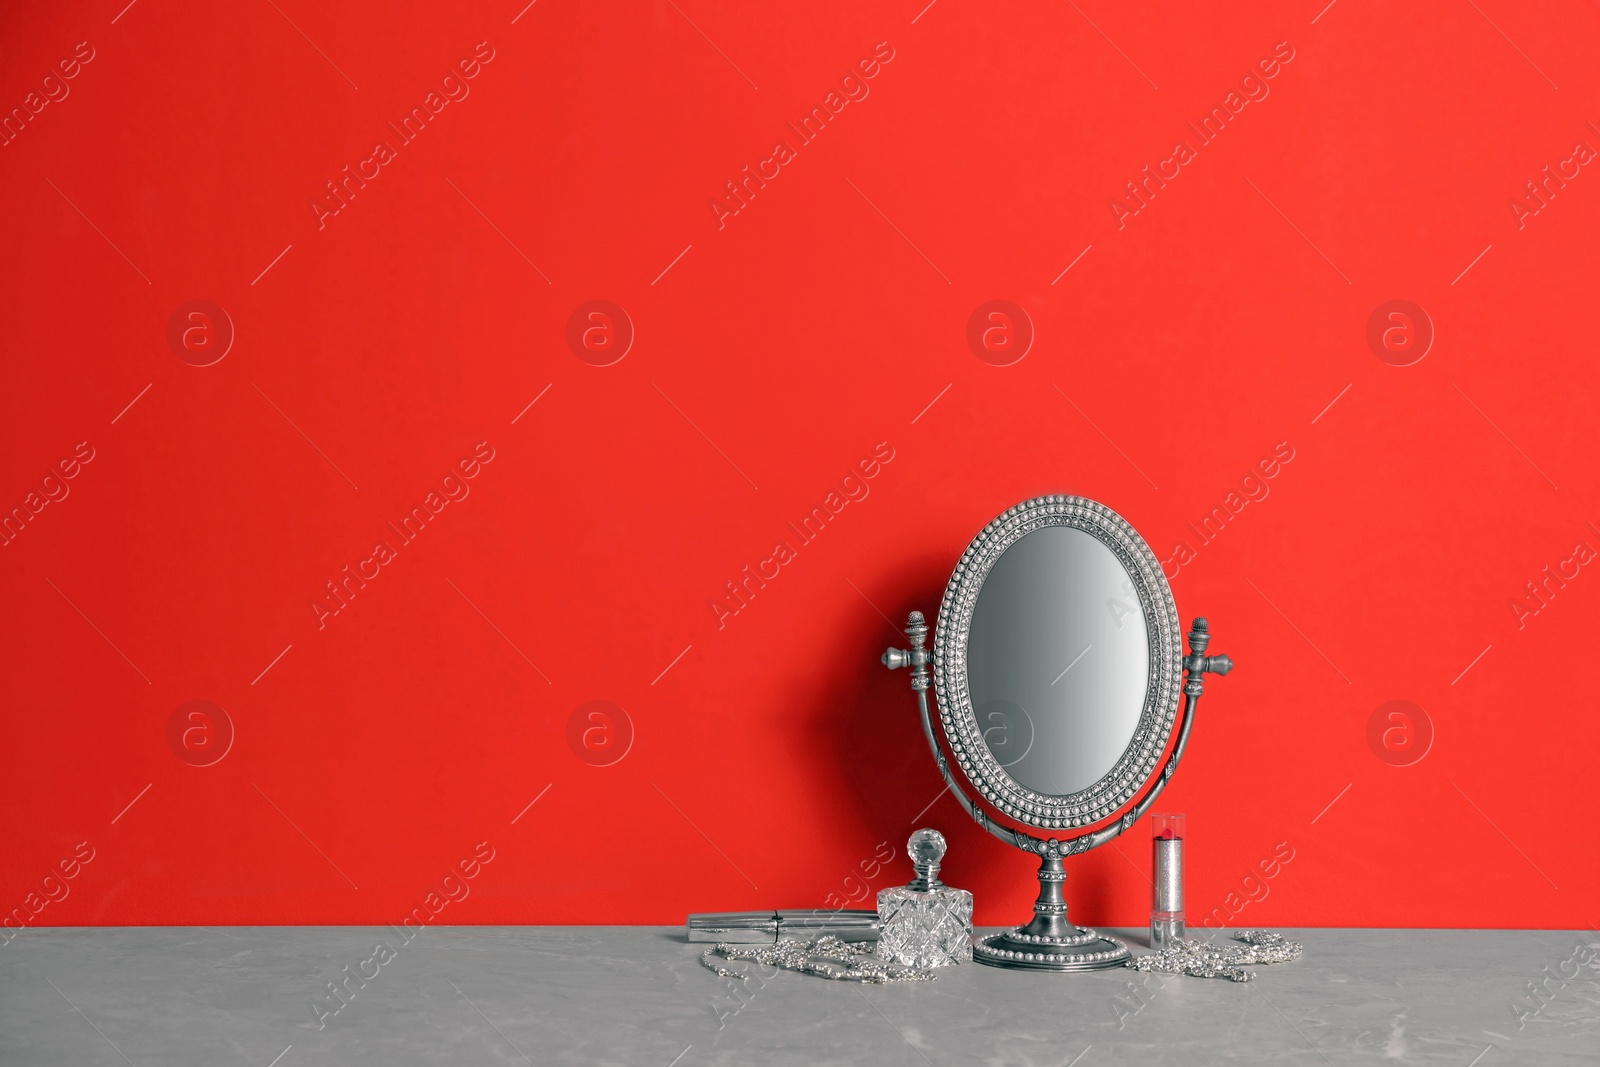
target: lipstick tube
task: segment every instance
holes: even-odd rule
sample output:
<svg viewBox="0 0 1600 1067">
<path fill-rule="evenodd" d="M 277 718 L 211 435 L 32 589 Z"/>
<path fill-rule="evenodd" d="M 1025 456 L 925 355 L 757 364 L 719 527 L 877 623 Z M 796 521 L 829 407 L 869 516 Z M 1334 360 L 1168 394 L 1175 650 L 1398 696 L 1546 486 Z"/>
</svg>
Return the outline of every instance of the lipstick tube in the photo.
<svg viewBox="0 0 1600 1067">
<path fill-rule="evenodd" d="M 1183 896 L 1183 851 L 1186 832 L 1186 816 L 1178 813 L 1157 813 L 1152 816 L 1153 846 L 1153 888 L 1150 931 L 1152 949 L 1158 952 L 1178 944 L 1185 937 L 1185 918 Z"/>
</svg>

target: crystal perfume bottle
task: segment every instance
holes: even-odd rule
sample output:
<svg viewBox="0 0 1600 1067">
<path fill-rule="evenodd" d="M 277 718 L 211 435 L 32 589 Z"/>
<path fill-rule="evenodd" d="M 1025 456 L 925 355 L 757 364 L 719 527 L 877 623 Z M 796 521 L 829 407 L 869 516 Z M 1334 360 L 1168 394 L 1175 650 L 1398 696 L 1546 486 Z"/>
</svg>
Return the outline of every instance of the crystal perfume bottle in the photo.
<svg viewBox="0 0 1600 1067">
<path fill-rule="evenodd" d="M 907 851 L 914 864 L 915 877 L 908 885 L 881 890 L 876 899 L 881 930 L 875 953 L 880 960 L 912 967 L 938 967 L 972 961 L 972 928 L 973 898 L 970 892 L 945 886 L 937 874 L 947 847 L 944 837 L 934 829 L 919 829 L 908 839 Z"/>
</svg>

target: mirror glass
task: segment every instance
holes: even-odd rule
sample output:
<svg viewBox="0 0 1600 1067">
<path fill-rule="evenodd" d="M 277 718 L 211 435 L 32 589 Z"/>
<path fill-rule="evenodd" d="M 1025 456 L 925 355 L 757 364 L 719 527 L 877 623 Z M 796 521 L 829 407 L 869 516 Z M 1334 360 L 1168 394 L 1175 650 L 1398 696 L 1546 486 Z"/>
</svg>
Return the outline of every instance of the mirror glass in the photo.
<svg viewBox="0 0 1600 1067">
<path fill-rule="evenodd" d="M 1087 532 L 1067 526 L 1046 526 L 1023 535 L 1002 552 L 985 578 L 973 609 L 967 645 L 967 676 L 971 702 L 983 741 L 1005 772 L 1025 788 L 1060 797 L 1086 789 L 1110 773 L 1132 741 L 1145 704 L 1150 678 L 1151 644 L 1139 598 L 1132 579 L 1109 547 Z"/>
</svg>

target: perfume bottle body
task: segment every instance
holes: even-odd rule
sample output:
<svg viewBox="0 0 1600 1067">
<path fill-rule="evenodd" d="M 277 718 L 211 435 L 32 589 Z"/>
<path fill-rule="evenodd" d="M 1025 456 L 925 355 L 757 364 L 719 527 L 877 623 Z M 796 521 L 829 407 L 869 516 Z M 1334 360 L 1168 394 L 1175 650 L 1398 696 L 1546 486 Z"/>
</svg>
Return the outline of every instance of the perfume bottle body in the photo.
<svg viewBox="0 0 1600 1067">
<path fill-rule="evenodd" d="M 971 945 L 973 898 L 969 891 L 947 887 L 924 891 L 901 885 L 881 890 L 877 897 L 880 931 L 876 952 L 879 960 L 921 968 L 946 966 L 972 961 Z"/>
</svg>

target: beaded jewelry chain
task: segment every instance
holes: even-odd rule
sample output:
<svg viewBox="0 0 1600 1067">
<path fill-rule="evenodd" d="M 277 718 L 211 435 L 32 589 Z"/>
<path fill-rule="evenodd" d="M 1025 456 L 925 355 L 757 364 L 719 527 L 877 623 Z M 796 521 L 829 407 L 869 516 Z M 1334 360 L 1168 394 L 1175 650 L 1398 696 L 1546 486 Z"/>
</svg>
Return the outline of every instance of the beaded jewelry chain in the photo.
<svg viewBox="0 0 1600 1067">
<path fill-rule="evenodd" d="M 1243 930 L 1233 935 L 1236 940 L 1245 942 L 1245 946 L 1219 945 L 1194 939 L 1184 939 L 1174 946 L 1157 953 L 1128 960 L 1126 966 L 1140 971 L 1210 978 L 1223 977 L 1235 982 L 1251 981 L 1255 974 L 1244 969 L 1243 965 L 1291 962 L 1300 958 L 1303 951 L 1302 943 L 1288 941 L 1280 934 L 1257 930 Z"/>
<path fill-rule="evenodd" d="M 730 961 L 752 961 L 831 980 L 864 982 L 877 984 L 936 980 L 931 970 L 884 963 L 873 958 L 873 944 L 845 942 L 833 935 L 825 935 L 813 940 L 785 939 L 771 945 L 735 945 L 720 942 L 702 953 L 701 963 L 721 977 L 748 980 L 749 974 L 720 965 L 713 956 L 718 955 Z"/>
</svg>

